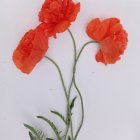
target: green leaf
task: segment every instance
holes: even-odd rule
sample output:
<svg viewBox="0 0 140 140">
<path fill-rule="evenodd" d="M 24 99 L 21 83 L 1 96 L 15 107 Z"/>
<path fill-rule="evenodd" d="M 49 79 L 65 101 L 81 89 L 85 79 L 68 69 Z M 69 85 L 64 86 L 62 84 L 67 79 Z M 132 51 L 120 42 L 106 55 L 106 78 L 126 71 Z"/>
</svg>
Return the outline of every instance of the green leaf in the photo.
<svg viewBox="0 0 140 140">
<path fill-rule="evenodd" d="M 70 106 L 71 111 L 72 110 L 74 106 L 75 102 L 77 98 L 78 97 L 74 97 L 74 98 L 71 103 Z"/>
<path fill-rule="evenodd" d="M 63 115 L 56 111 L 52 111 L 50 112 L 56 115 L 60 118 L 61 118 L 61 119 L 66 125 L 66 121 Z"/>
<path fill-rule="evenodd" d="M 68 140 L 71 140 L 71 138 L 72 137 L 68 136 Z"/>
<path fill-rule="evenodd" d="M 45 140 L 43 132 L 38 130 L 35 128 L 29 125 L 25 124 L 24 125 L 25 127 L 31 131 L 29 133 L 31 140 Z"/>
<path fill-rule="evenodd" d="M 51 138 L 50 138 L 46 138 L 46 140 L 55 140 Z"/>
<path fill-rule="evenodd" d="M 35 140 L 35 137 L 31 134 L 33 133 L 29 132 L 29 137 L 30 135 L 31 140 Z"/>
<path fill-rule="evenodd" d="M 52 122 L 48 119 L 42 116 L 37 116 L 37 118 L 41 119 L 48 123 L 53 130 L 56 135 L 58 140 L 61 140 L 58 130 L 54 123 Z"/>
</svg>

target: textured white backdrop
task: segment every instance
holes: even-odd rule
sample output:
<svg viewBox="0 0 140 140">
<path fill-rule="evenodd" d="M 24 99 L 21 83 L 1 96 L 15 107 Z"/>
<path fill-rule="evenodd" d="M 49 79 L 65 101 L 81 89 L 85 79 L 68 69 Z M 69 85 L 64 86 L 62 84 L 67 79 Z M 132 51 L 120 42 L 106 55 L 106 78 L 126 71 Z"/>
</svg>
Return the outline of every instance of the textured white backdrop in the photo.
<svg viewBox="0 0 140 140">
<path fill-rule="evenodd" d="M 84 126 L 77 140 L 140 140 L 140 52 L 140 47 L 139 43 L 140 39 L 140 0 L 80 0 L 81 4 L 81 11 L 75 23 L 72 24 L 71 29 L 76 39 L 78 48 L 79 50 L 83 43 L 90 40 L 85 32 L 85 28 L 88 21 L 93 17 L 105 18 L 115 16 L 121 19 L 122 23 L 129 33 L 129 44 L 124 56 L 122 58 L 117 64 L 106 66 L 95 61 L 94 56 L 97 51 L 97 45 L 90 45 L 85 51 L 81 58 L 77 68 L 77 83 L 84 97 L 85 111 L 86 114 Z M 27 130 L 22 126 L 23 122 L 29 123 L 39 127 L 52 136 L 54 136 L 50 129 L 34 116 L 40 115 L 49 116 L 59 127 L 63 127 L 63 124 L 50 114 L 49 110 L 57 108 L 60 112 L 64 113 L 65 99 L 57 71 L 51 63 L 44 59 L 39 64 L 30 75 L 26 75 L 20 72 L 14 65 L 11 58 L 13 50 L 14 50 L 24 33 L 29 29 L 35 27 L 38 23 L 38 19 L 37 14 L 44 0 L 0 0 L 0 140 L 29 140 Z M 49 56 L 58 62 L 63 71 L 67 87 L 69 86 L 73 52 L 72 43 L 69 35 L 67 32 L 59 34 L 57 40 L 51 38 L 49 43 L 50 48 L 47 55 Z M 76 114 L 80 111 L 79 100 L 76 101 L 77 109 L 73 110 Z M 75 126 L 77 126 L 79 114 L 74 116 Z M 77 93 L 73 88 L 73 95 Z"/>
</svg>

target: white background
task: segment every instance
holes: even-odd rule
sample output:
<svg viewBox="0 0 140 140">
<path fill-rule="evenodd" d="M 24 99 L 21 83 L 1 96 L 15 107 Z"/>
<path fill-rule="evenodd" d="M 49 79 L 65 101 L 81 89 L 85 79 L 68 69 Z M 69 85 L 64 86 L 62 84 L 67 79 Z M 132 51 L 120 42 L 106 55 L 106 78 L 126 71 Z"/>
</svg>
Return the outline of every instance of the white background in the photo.
<svg viewBox="0 0 140 140">
<path fill-rule="evenodd" d="M 78 85 L 83 95 L 85 108 L 85 122 L 81 132 L 77 140 L 140 140 L 140 42 L 140 0 L 81 0 L 81 11 L 76 21 L 72 24 L 71 29 L 76 39 L 78 51 L 84 43 L 90 40 L 85 32 L 86 25 L 91 18 L 99 17 L 101 18 L 116 17 L 120 18 L 122 23 L 129 34 L 129 42 L 128 47 L 124 55 L 120 61 L 114 65 L 110 65 L 106 66 L 95 61 L 94 57 L 97 51 L 98 45 L 89 45 L 82 56 L 78 65 L 76 77 Z M 38 127 L 54 137 L 54 135 L 48 126 L 35 118 L 38 115 L 44 115 L 53 120 L 60 129 L 64 125 L 48 111 L 51 109 L 56 109 L 65 114 L 65 107 L 66 103 L 65 98 L 59 78 L 58 74 L 55 68 L 51 63 L 44 59 L 41 61 L 30 75 L 26 75 L 20 72 L 14 65 L 12 61 L 12 54 L 19 41 L 26 31 L 38 25 L 38 19 L 37 14 L 44 0 L 0 0 L 0 140 L 29 140 L 27 130 L 24 128 L 23 123 L 28 123 Z M 50 48 L 47 55 L 54 59 L 61 67 L 67 87 L 68 88 L 70 82 L 73 51 L 71 39 L 68 33 L 66 31 L 65 33 L 59 34 L 56 40 L 52 38 L 49 43 Z M 79 98 L 76 103 L 77 109 L 74 110 L 75 115 L 74 120 L 74 124 L 76 128 L 79 122 L 79 117 L 78 113 L 80 113 Z M 73 88 L 73 96 L 77 94 Z"/>
</svg>

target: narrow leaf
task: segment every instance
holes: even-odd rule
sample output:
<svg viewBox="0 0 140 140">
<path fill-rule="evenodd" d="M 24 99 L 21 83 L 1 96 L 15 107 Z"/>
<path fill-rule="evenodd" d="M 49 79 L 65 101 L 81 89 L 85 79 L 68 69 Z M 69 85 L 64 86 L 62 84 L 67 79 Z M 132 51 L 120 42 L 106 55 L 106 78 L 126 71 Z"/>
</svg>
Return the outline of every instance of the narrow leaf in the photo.
<svg viewBox="0 0 140 140">
<path fill-rule="evenodd" d="M 71 140 L 71 138 L 72 137 L 68 136 L 68 140 Z"/>
<path fill-rule="evenodd" d="M 31 140 L 35 140 L 34 137 L 30 131 L 29 134 Z"/>
<path fill-rule="evenodd" d="M 56 111 L 52 111 L 50 112 L 56 115 L 60 118 L 61 118 L 61 119 L 66 125 L 66 121 L 63 115 Z"/>
<path fill-rule="evenodd" d="M 38 116 L 37 118 L 41 119 L 48 123 L 53 130 L 56 135 L 58 140 L 61 140 L 61 138 L 60 138 L 58 130 L 54 123 L 52 122 L 48 119 L 42 116 Z"/>
<path fill-rule="evenodd" d="M 71 111 L 72 110 L 74 106 L 75 102 L 77 98 L 78 97 L 74 97 L 74 98 L 71 103 L 70 106 Z"/>
<path fill-rule="evenodd" d="M 31 140 L 44 140 L 44 136 L 43 132 L 40 131 L 35 129 L 35 128 L 29 125 L 25 124 L 23 125 L 32 132 L 29 133 Z"/>
</svg>

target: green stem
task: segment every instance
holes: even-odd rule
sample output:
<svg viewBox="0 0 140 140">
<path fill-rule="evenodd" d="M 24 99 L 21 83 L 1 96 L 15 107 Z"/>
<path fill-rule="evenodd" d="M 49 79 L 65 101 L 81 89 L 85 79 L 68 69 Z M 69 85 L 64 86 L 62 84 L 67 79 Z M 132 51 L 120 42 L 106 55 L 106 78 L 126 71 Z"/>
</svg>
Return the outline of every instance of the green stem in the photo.
<svg viewBox="0 0 140 140">
<path fill-rule="evenodd" d="M 70 85 L 68 93 L 68 115 L 70 115 L 69 118 L 70 118 L 70 122 L 71 134 L 72 140 L 74 139 L 73 132 L 73 126 L 72 122 L 71 111 L 69 107 L 70 107 L 70 95 L 73 83 L 74 79 L 74 75 L 72 75 L 72 79 Z M 76 56 L 76 42 L 72 33 L 69 28 L 68 31 L 72 39 L 74 50 L 74 64 L 75 66 Z M 66 134 L 64 140 L 66 140 L 67 134 L 68 134 L 69 126 L 68 124 L 66 131 Z"/>
<path fill-rule="evenodd" d="M 76 46 L 76 42 L 72 33 L 69 28 L 68 31 L 72 39 L 74 50 L 74 58 L 75 62 L 76 60 L 77 55 L 76 57 L 77 53 L 76 49 L 77 51 Z"/>
<path fill-rule="evenodd" d="M 54 64 L 57 69 L 60 76 L 61 81 L 63 88 L 67 101 L 68 101 L 68 97 L 66 87 L 65 85 L 63 76 L 60 68 L 55 61 L 50 58 L 46 56 L 44 57 Z"/>
<path fill-rule="evenodd" d="M 62 73 L 60 69 L 60 68 L 55 61 L 50 58 L 46 56 L 44 57 L 54 64 L 57 69 L 60 76 L 61 81 L 63 88 L 66 98 L 67 102 L 67 117 L 66 118 L 67 122 L 66 129 L 66 133 L 64 137 L 64 140 L 66 140 L 66 139 L 68 133 L 69 127 L 69 123 L 70 119 L 69 121 L 71 115 L 70 108 L 69 97 L 67 93 L 66 87 L 64 81 Z"/>
<path fill-rule="evenodd" d="M 79 59 L 84 49 L 88 44 L 93 43 L 97 43 L 93 41 L 92 41 L 85 43 L 81 49 L 76 59 L 76 44 L 73 36 L 70 30 L 68 30 L 71 36 L 73 41 L 74 51 L 74 61 L 73 74 L 71 83 L 69 89 L 68 94 L 67 92 L 63 77 L 62 73 L 59 67 L 56 63 L 55 61 L 50 58 L 46 56 L 44 57 L 47 59 L 55 65 L 59 73 L 63 88 L 66 98 L 68 104 L 67 111 L 67 119 L 69 122 L 67 125 L 66 132 L 66 136 L 65 134 L 64 140 L 66 140 L 69 128 L 70 125 L 71 129 L 72 140 L 76 140 L 77 137 L 80 131 L 83 124 L 84 118 L 84 105 L 82 96 L 80 90 L 79 90 L 77 85 L 76 82 L 75 76 L 76 72 L 76 66 Z M 74 83 L 74 85 L 80 97 L 81 102 L 82 114 L 82 119 L 79 127 L 74 137 L 73 135 L 73 131 L 72 120 L 71 116 L 70 103 L 70 95 L 73 83 Z"/>
<path fill-rule="evenodd" d="M 69 97 L 67 93 L 66 86 L 65 85 L 63 76 L 61 71 L 60 68 L 55 61 L 50 58 L 46 56 L 44 57 L 47 59 L 54 64 L 54 65 L 57 69 L 60 76 L 61 81 L 63 88 L 66 98 L 68 106 L 67 104 L 67 117 L 66 118 L 67 122 L 66 129 L 66 133 L 64 139 L 65 140 L 66 140 L 67 135 L 69 128 L 69 120 L 71 116 L 70 107 L 69 101 Z M 69 116 L 70 116 L 70 117 L 69 118 Z"/>
<path fill-rule="evenodd" d="M 77 57 L 75 64 L 73 74 L 74 72 L 74 85 L 80 97 L 81 102 L 82 114 L 81 122 L 76 133 L 74 137 L 74 140 L 76 140 L 81 129 L 84 121 L 84 104 L 82 95 L 76 83 L 76 77 L 75 79 L 76 70 L 76 66 L 81 55 L 86 46 L 92 43 L 97 43 L 93 41 L 88 41 L 90 42 L 85 43 L 81 49 Z"/>
</svg>

